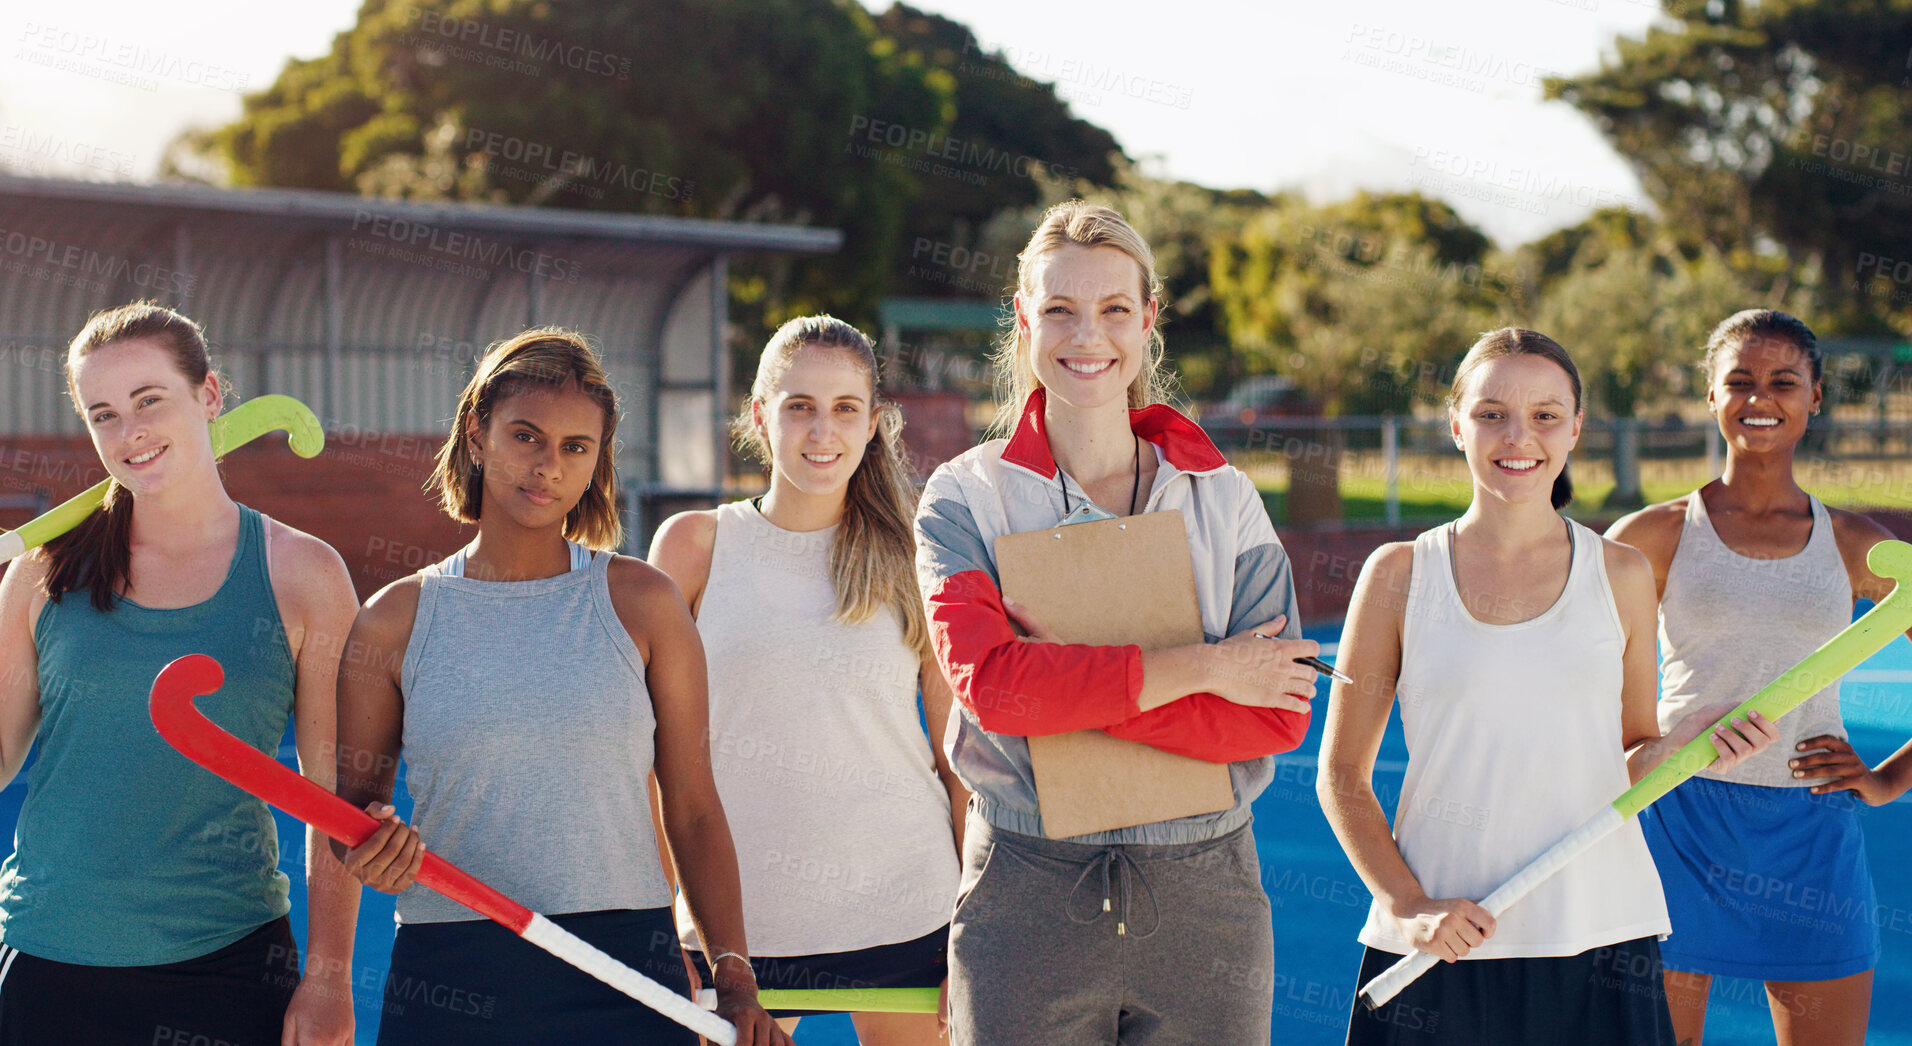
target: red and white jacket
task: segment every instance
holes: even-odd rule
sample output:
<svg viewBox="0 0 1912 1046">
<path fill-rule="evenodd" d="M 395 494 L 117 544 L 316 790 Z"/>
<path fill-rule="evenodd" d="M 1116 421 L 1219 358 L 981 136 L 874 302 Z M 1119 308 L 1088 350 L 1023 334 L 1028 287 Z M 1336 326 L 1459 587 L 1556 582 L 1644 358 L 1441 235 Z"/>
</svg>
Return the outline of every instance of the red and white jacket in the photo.
<svg viewBox="0 0 1912 1046">
<path fill-rule="evenodd" d="M 1249 805 L 1273 776 L 1272 755 L 1294 749 L 1308 731 L 1308 714 L 1237 705 L 1213 694 L 1195 694 L 1144 713 L 1136 708 L 1143 675 L 1140 647 L 1020 643 L 1002 604 L 992 544 L 998 536 L 1053 527 L 1064 517 L 1062 483 L 1073 506 L 1087 496 L 1058 470 L 1043 430 L 1043 391 L 1033 393 L 1011 438 L 989 441 L 940 466 L 927 484 L 916 518 L 917 565 L 933 646 L 963 708 L 946 737 L 952 764 L 975 797 L 979 814 L 997 828 L 1033 836 L 1042 833 L 1026 738 L 1092 728 L 1174 753 L 1230 765 L 1236 803 L 1227 811 L 1078 837 L 1084 843 L 1180 844 L 1217 838 L 1249 821 Z M 1143 511 L 1179 509 L 1187 522 L 1203 629 L 1210 643 L 1286 613 L 1285 637 L 1300 636 L 1291 568 L 1252 480 L 1231 466 L 1198 425 L 1164 404 L 1130 411 L 1131 428 L 1158 454 L 1158 470 Z"/>
</svg>

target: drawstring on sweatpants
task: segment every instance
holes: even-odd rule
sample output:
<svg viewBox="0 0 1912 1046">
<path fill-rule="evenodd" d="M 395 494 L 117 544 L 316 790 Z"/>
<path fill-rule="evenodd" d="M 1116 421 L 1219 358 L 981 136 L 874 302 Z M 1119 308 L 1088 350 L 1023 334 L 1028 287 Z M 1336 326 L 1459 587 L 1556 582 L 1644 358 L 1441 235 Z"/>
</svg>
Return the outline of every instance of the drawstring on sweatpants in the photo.
<svg viewBox="0 0 1912 1046">
<path fill-rule="evenodd" d="M 1067 913 L 1072 922 L 1083 925 L 1094 923 L 1111 910 L 1111 889 L 1115 865 L 1120 864 L 1122 909 L 1117 918 L 1117 935 L 1144 939 L 1159 930 L 1160 920 L 1159 904 L 1153 889 L 1140 865 L 1126 849 L 1113 845 L 1101 850 L 1083 869 L 1070 893 Z M 1131 875 L 1146 893 L 1151 907 L 1153 923 L 1146 933 L 1129 934 L 1130 908 L 1132 894 Z M 1100 910 L 1085 920 L 1075 914 L 1075 898 L 1092 873 L 1099 868 L 1101 872 L 1102 898 Z"/>
</svg>

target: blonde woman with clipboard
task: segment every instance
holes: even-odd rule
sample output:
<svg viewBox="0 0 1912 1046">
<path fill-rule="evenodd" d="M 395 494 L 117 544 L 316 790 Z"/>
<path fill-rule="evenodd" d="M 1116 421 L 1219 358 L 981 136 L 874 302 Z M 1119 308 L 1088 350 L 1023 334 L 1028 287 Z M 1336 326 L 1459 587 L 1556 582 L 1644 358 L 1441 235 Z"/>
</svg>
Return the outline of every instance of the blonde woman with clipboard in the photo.
<svg viewBox="0 0 1912 1046">
<path fill-rule="evenodd" d="M 948 743 L 956 771 L 972 794 L 950 944 L 950 1026 L 952 1042 L 1247 1043 L 1267 1040 L 1270 992 L 1212 990 L 1218 972 L 1238 984 L 1273 983 L 1269 905 L 1260 883 L 1249 805 L 1272 777 L 1272 754 L 1294 749 L 1306 732 L 1314 672 L 1293 661 L 1318 649 L 1300 638 L 1291 568 L 1250 479 L 1227 463 L 1198 426 L 1160 401 L 1159 290 L 1148 245 L 1115 211 L 1071 200 L 1048 211 L 1020 257 L 1014 323 L 997 358 L 1014 398 L 1003 406 L 1013 430 L 939 467 L 928 483 L 916 520 L 918 563 L 932 643 L 961 706 Z M 999 537 L 1073 522 L 1173 509 L 1184 515 L 1203 632 L 1219 641 L 1156 649 L 1060 643 L 1042 622 L 1002 596 L 993 542 Z M 1045 833 L 1028 738 L 1087 729 L 1228 768 L 1230 803 L 1219 811 L 1058 839 Z"/>
</svg>

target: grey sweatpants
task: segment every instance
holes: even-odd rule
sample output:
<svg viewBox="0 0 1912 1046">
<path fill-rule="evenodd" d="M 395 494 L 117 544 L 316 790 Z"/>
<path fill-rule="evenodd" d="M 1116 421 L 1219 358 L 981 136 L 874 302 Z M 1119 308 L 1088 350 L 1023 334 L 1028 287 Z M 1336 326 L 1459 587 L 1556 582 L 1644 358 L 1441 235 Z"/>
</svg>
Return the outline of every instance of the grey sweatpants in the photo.
<svg viewBox="0 0 1912 1046">
<path fill-rule="evenodd" d="M 1260 1046 L 1269 1042 L 1273 958 L 1270 912 L 1249 827 L 1197 844 L 1090 846 L 1022 835 L 993 828 L 972 813 L 967 821 L 963 872 L 949 945 L 951 1046 Z"/>
</svg>

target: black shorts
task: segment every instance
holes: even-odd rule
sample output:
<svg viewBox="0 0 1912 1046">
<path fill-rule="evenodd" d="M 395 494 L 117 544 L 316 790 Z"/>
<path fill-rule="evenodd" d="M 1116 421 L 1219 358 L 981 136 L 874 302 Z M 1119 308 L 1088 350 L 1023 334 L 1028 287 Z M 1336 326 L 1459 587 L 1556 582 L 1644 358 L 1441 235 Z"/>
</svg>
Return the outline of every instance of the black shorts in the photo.
<svg viewBox="0 0 1912 1046">
<path fill-rule="evenodd" d="M 227 946 L 206 955 L 176 963 L 127 967 L 93 966 L 56 962 L 0 945 L 0 1046 L 279 1046 L 286 1008 L 300 978 L 299 952 L 287 918 L 282 916 Z"/>
<path fill-rule="evenodd" d="M 1439 963 L 1386 1004 L 1370 1012 L 1358 998 L 1354 999 L 1347 1039 L 1348 1046 L 1470 1046 L 1487 1043 L 1545 1043 L 1551 1046 L 1673 1046 L 1675 1040 L 1669 1017 L 1657 938 L 1648 937 L 1590 949 L 1573 956 L 1489 959 Z M 1395 963 L 1401 956 L 1369 947 L 1365 950 L 1357 982 L 1363 985 Z"/>
<path fill-rule="evenodd" d="M 697 1046 L 696 1034 L 490 920 L 400 925 L 395 935 L 382 1004 L 378 1046 L 578 1046 Z M 688 995 L 688 980 L 669 907 L 639 910 L 616 910 L 549 916 L 550 921 L 679 994 Z"/>
<path fill-rule="evenodd" d="M 947 951 L 949 928 L 945 926 L 914 940 L 850 951 L 802 956 L 752 957 L 751 964 L 760 989 L 820 990 L 911 987 L 937 988 L 948 975 Z M 703 951 L 690 950 L 690 954 L 706 987 L 712 983 L 710 970 Z M 773 1010 L 777 1016 L 801 1016 L 833 1011 Z"/>
</svg>

